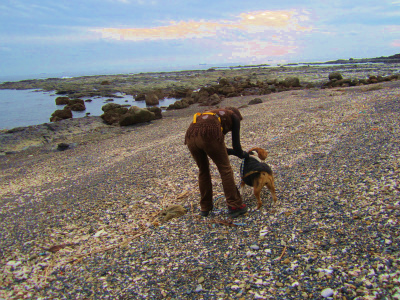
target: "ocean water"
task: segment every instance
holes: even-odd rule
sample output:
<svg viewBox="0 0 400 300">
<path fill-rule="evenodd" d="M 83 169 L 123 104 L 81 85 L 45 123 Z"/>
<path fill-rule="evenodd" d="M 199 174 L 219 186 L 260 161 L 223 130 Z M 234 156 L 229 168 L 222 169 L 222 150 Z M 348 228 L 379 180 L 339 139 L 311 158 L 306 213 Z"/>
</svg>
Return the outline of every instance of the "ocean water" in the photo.
<svg viewBox="0 0 400 300">
<path fill-rule="evenodd" d="M 55 99 L 61 95 L 55 95 L 54 92 L 46 92 L 34 90 L 0 90 L 0 129 L 11 129 L 17 127 L 21 127 L 46 123 L 50 123 L 50 117 L 53 112 L 58 109 L 63 109 L 64 106 L 56 106 Z M 100 109 L 107 103 L 106 100 L 111 98 L 99 97 L 92 97 L 90 98 L 81 98 L 84 100 L 91 99 L 91 102 L 85 102 L 86 110 L 82 112 L 73 112 L 73 118 L 77 118 L 84 117 L 88 113 L 92 116 L 99 116 L 104 112 Z M 135 101 L 131 95 L 121 95 L 123 98 L 113 98 L 113 103 L 134 105 L 142 108 L 146 107 L 145 101 Z M 160 107 L 168 106 L 178 100 L 170 97 L 169 99 L 160 100 Z"/>
</svg>

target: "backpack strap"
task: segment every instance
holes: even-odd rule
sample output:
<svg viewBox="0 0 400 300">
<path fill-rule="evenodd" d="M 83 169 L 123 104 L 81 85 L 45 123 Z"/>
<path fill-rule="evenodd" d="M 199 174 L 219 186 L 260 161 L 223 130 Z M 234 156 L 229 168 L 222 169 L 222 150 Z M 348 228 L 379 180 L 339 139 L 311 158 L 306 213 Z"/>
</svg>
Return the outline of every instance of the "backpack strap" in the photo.
<svg viewBox="0 0 400 300">
<path fill-rule="evenodd" d="M 204 112 L 202 113 L 198 113 L 194 114 L 193 119 L 193 121 L 194 125 L 197 121 L 197 117 L 201 116 L 202 115 L 210 115 L 215 116 L 217 117 L 219 122 L 221 123 L 221 119 L 219 115 L 216 113 L 208 112 Z M 221 130 L 223 130 L 222 126 L 221 125 Z"/>
</svg>

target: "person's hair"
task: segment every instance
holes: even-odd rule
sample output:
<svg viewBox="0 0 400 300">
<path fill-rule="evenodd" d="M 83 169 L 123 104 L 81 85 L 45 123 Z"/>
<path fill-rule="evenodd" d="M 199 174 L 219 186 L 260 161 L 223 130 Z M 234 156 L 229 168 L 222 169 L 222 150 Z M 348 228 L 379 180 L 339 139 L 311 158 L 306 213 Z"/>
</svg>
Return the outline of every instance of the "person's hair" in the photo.
<svg viewBox="0 0 400 300">
<path fill-rule="evenodd" d="M 240 119 L 238 120 L 242 120 L 243 118 L 240 112 L 237 108 L 233 107 L 227 107 L 224 109 L 230 110 Z"/>
</svg>

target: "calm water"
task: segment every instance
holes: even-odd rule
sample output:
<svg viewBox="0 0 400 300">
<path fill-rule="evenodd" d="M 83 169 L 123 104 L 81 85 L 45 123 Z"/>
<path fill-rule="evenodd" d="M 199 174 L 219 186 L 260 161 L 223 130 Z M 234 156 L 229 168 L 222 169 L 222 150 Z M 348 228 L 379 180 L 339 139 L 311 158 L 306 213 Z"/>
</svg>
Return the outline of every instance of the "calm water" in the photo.
<svg viewBox="0 0 400 300">
<path fill-rule="evenodd" d="M 9 129 L 18 127 L 48 123 L 51 115 L 56 109 L 61 109 L 64 107 L 55 105 L 55 99 L 60 95 L 56 95 L 51 92 L 41 92 L 33 90 L 0 90 L 0 129 Z M 106 104 L 105 100 L 110 99 L 109 97 L 94 97 L 90 98 L 81 98 L 84 100 L 89 99 L 93 102 L 86 102 L 86 111 L 80 112 L 73 112 L 73 118 L 85 117 L 86 113 L 90 113 L 90 116 L 100 116 L 103 112 L 100 108 Z M 114 98 L 113 103 L 134 105 L 143 108 L 146 106 L 144 101 L 135 101 L 131 95 L 127 95 L 122 98 Z M 167 106 L 175 102 L 177 99 L 172 98 L 161 100 L 159 106 Z"/>
</svg>

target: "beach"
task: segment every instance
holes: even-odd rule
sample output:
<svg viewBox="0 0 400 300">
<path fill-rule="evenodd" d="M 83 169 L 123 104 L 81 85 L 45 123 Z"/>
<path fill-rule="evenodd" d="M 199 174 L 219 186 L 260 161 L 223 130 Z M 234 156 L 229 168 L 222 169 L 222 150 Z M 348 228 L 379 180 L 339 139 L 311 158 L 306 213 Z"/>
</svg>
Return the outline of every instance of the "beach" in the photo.
<svg viewBox="0 0 400 300">
<path fill-rule="evenodd" d="M 389 81 L 375 84 L 325 89 L 315 88 L 292 90 L 258 96 L 263 102 L 256 105 L 247 105 L 256 96 L 239 96 L 225 99 L 218 105 L 239 107 L 243 118 L 241 129 L 241 143 L 244 150 L 257 146 L 269 151 L 267 162 L 274 172 L 278 203 L 271 206 L 271 195 L 265 190 L 263 194 L 263 207 L 258 211 L 252 190 L 248 188 L 243 198 L 251 212 L 235 220 L 229 220 L 218 169 L 212 164 L 215 209 L 207 219 L 199 216 L 199 193 L 197 185 L 197 168 L 184 143 L 184 136 L 195 112 L 205 110 L 196 104 L 184 109 L 164 112 L 162 119 L 127 127 L 105 125 L 99 117 L 66 120 L 37 127 L 28 135 L 25 129 L 7 133 L 14 136 L 2 144 L 4 154 L 0 156 L 1 180 L 0 298 L 9 299 L 319 299 L 323 298 L 340 299 L 400 299 L 399 278 L 400 274 L 399 231 L 400 204 L 399 200 L 400 126 L 398 119 L 400 108 L 400 81 Z M 185 208 L 186 214 L 165 222 L 160 221 L 160 212 L 169 206 L 178 204 Z M 236 183 L 240 182 L 239 171 L 241 160 L 231 157 Z M 60 142 L 69 145 L 64 152 L 58 148 Z M 225 141 L 229 146 L 231 141 L 229 133 Z"/>
</svg>

